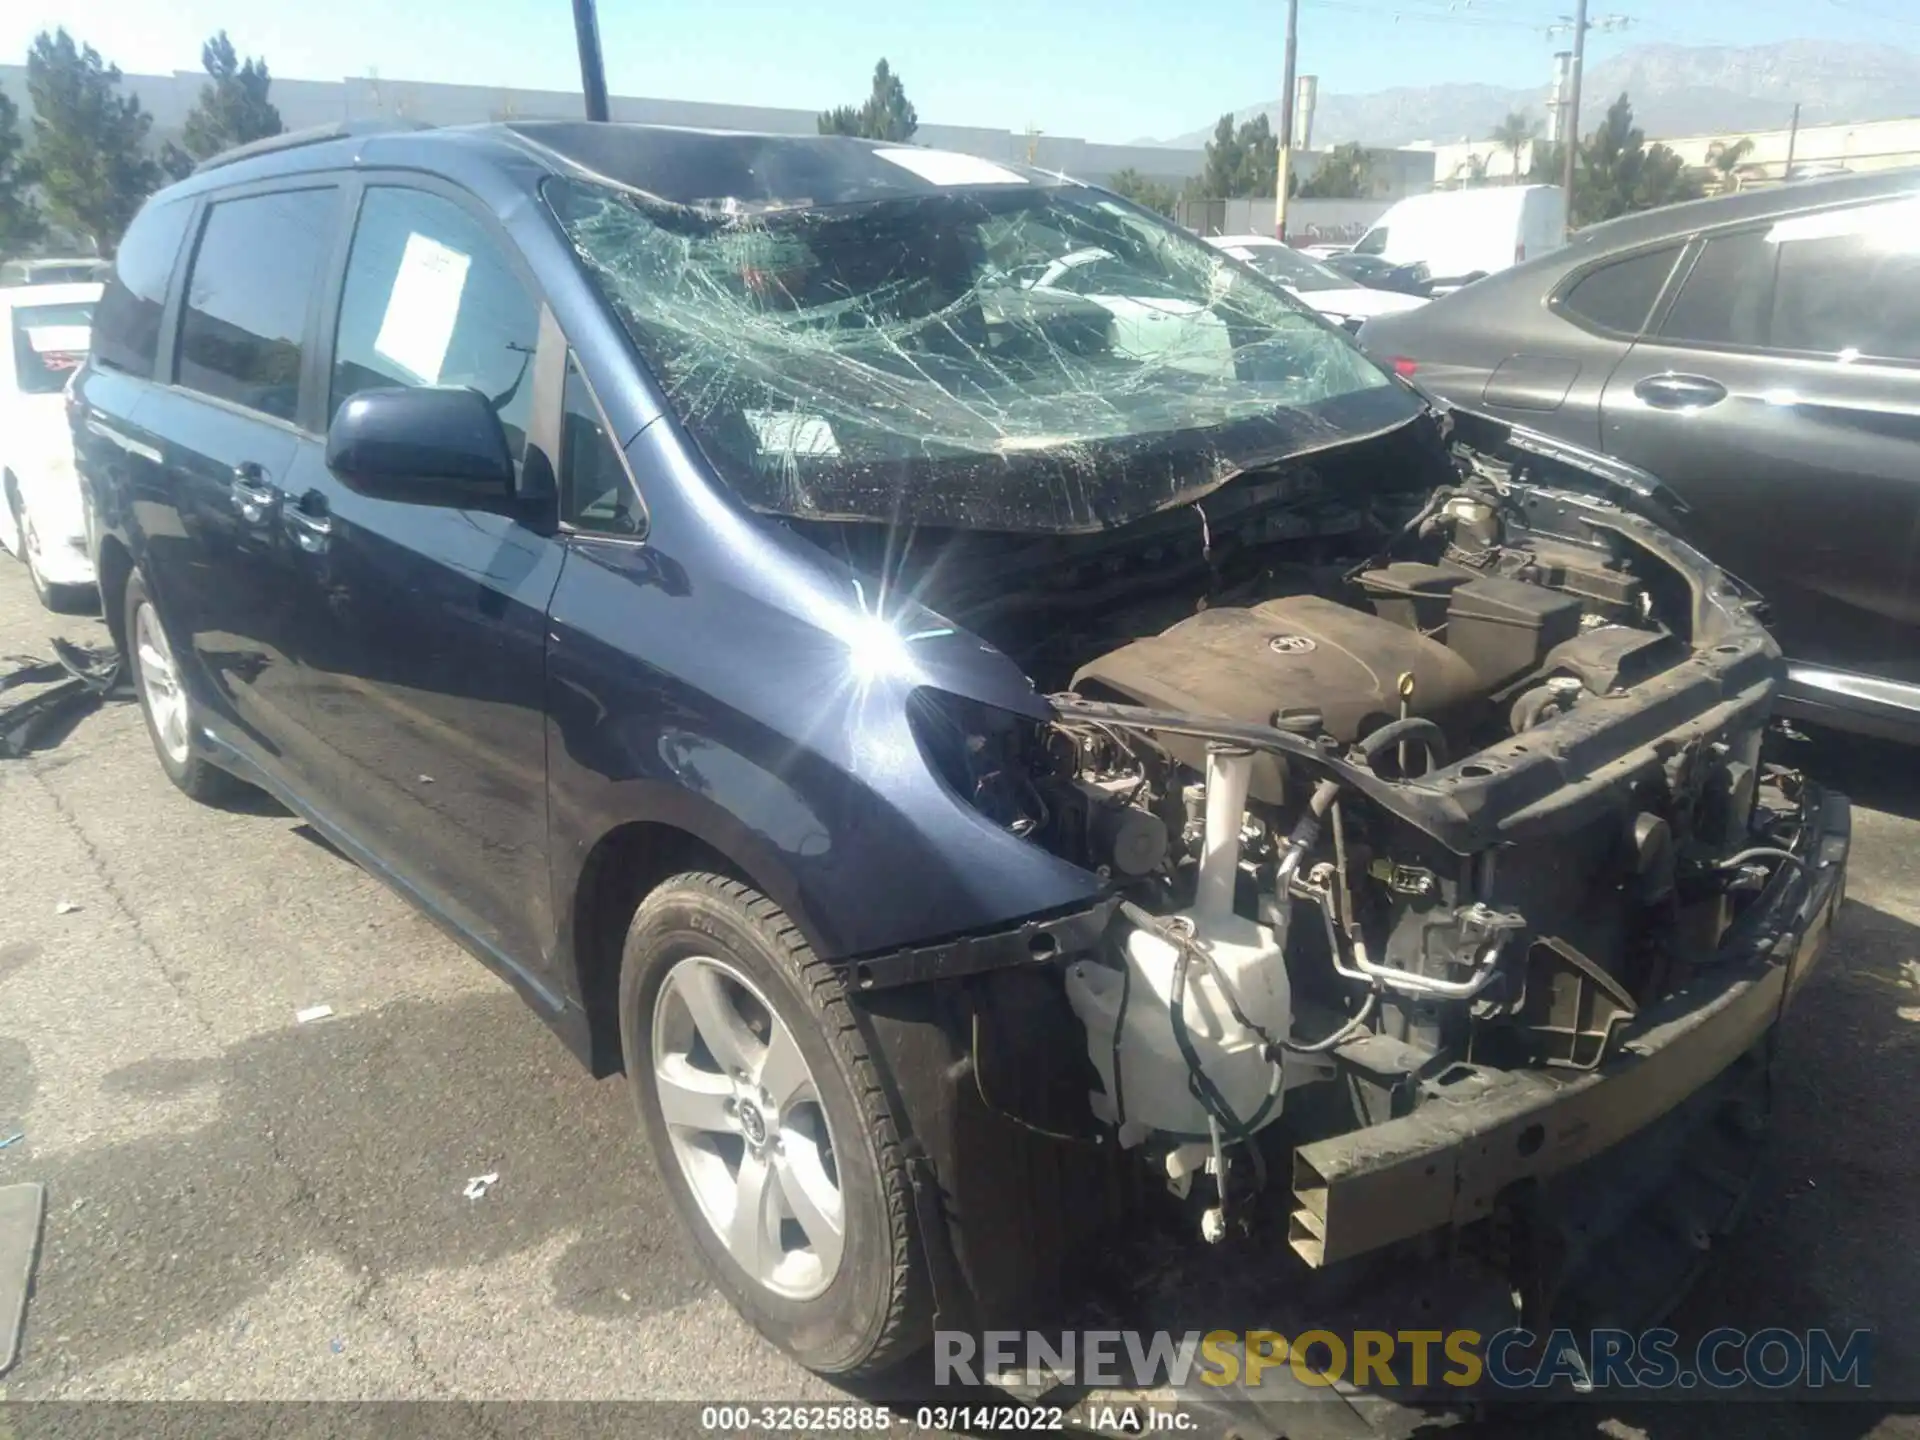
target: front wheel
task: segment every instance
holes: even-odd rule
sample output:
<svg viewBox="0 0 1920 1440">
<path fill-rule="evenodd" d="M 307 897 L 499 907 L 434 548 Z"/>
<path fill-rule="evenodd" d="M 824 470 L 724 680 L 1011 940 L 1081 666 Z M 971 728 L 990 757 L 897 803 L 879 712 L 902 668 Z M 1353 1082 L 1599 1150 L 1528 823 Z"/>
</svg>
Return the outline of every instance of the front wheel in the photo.
<svg viewBox="0 0 1920 1440">
<path fill-rule="evenodd" d="M 836 972 L 816 957 L 781 909 L 749 886 L 717 874 L 688 873 L 666 881 L 642 902 L 628 930 L 622 961 L 620 1012 L 626 1073 L 669 1192 L 720 1289 L 760 1332 L 817 1373 L 851 1375 L 881 1371 L 928 1343 L 931 1307 L 911 1216 L 910 1185 L 900 1151 L 901 1121 L 893 1114 Z"/>
</svg>

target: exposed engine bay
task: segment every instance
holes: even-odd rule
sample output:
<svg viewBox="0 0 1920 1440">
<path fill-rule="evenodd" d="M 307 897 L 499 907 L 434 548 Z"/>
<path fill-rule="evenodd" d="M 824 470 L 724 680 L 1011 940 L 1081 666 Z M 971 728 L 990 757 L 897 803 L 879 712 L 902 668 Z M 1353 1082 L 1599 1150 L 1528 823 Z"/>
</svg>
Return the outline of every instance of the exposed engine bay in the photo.
<svg viewBox="0 0 1920 1440">
<path fill-rule="evenodd" d="M 1454 474 L 1396 473 L 1403 451 L 1389 437 L 1228 485 L 1205 501 L 1096 537 L 955 536 L 930 575 L 889 562 L 932 605 L 1015 657 L 1051 697 L 1055 718 L 1044 725 L 933 696 L 916 722 L 923 749 L 954 790 L 998 825 L 1106 880 L 1115 909 L 1098 948 L 1058 962 L 1066 998 L 1084 1030 L 1091 1112 L 1186 1195 L 1205 1174 L 1200 1229 L 1211 1240 L 1232 1232 L 1239 1201 L 1265 1174 L 1255 1137 L 1286 1115 L 1293 1091 L 1338 1081 L 1350 1131 L 1411 1113 L 1468 1070 L 1591 1071 L 1614 1054 L 1622 1027 L 1711 965 L 1735 920 L 1797 856 L 1797 777 L 1763 769 L 1759 748 L 1780 661 L 1747 593 L 1683 544 L 1549 458 L 1453 445 Z M 1324 1217 L 1298 1212 L 1293 1246 L 1313 1264 L 1325 1256 Z"/>
</svg>

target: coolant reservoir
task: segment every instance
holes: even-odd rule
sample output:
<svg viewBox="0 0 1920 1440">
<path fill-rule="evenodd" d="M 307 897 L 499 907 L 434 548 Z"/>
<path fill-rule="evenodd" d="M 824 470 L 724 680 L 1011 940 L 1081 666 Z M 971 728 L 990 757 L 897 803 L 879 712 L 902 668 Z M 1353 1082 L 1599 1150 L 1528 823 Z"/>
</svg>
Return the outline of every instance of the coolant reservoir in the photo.
<svg viewBox="0 0 1920 1440">
<path fill-rule="evenodd" d="M 1207 818 L 1195 907 L 1166 919 L 1171 927 L 1190 930 L 1192 942 L 1212 959 L 1212 966 L 1188 959 L 1181 1015 L 1198 1064 L 1242 1125 L 1269 1124 L 1281 1114 L 1281 1094 L 1260 1114 L 1277 1081 L 1260 1035 L 1237 1020 L 1213 971 L 1218 969 L 1248 1020 L 1279 1040 L 1291 1033 L 1290 988 L 1284 962 L 1285 934 L 1234 913 L 1232 901 L 1251 757 L 1245 753 L 1216 752 L 1208 758 Z M 1119 948 L 1123 969 L 1082 961 L 1069 968 L 1064 981 L 1069 1002 L 1087 1029 L 1089 1052 L 1105 1090 L 1090 1097 L 1095 1116 L 1118 1125 L 1121 1144 L 1135 1146 L 1154 1132 L 1191 1139 L 1208 1137 L 1208 1114 L 1189 1086 L 1191 1068 L 1173 1033 L 1173 993 L 1182 947 L 1152 930 L 1132 927 Z"/>
</svg>

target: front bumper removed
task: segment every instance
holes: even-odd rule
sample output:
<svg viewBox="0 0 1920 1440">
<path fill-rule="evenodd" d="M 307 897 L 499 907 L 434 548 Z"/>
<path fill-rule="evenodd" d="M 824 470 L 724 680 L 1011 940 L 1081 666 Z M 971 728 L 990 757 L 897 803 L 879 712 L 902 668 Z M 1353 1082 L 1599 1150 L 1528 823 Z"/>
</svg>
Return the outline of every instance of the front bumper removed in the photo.
<svg viewBox="0 0 1920 1440">
<path fill-rule="evenodd" d="M 1592 1071 L 1497 1070 L 1465 1065 L 1451 1067 L 1413 1114 L 1299 1148 L 1294 1153 L 1289 1243 L 1308 1264 L 1319 1268 L 1440 1228 L 1470 1224 L 1494 1214 L 1500 1193 L 1522 1181 L 1548 1179 L 1648 1127 L 1714 1080 L 1776 1024 L 1825 945 L 1833 916 L 1843 898 L 1852 819 L 1847 798 L 1808 789 L 1797 865 L 1782 864 L 1767 893 L 1735 923 L 1713 964 L 1698 967 L 1691 981 L 1624 1029 L 1614 1056 Z"/>
</svg>

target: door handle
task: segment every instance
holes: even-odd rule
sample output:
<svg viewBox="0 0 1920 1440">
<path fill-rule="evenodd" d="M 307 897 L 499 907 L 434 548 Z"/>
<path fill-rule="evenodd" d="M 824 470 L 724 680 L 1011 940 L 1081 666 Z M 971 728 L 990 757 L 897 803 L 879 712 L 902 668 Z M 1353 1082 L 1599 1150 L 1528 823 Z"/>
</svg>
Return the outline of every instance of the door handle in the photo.
<svg viewBox="0 0 1920 1440">
<path fill-rule="evenodd" d="M 1726 398 L 1728 392 L 1725 386 L 1708 377 L 1690 374 L 1667 373 L 1643 378 L 1633 386 L 1635 396 L 1656 409 L 1695 409 L 1713 405 Z"/>
<path fill-rule="evenodd" d="M 263 467 L 254 462 L 242 462 L 233 468 L 230 479 L 230 499 L 246 524 L 260 525 L 278 502 L 279 493 L 268 480 Z"/>
<path fill-rule="evenodd" d="M 288 530 L 299 547 L 307 553 L 319 553 L 324 550 L 333 530 L 332 517 L 326 512 L 324 500 L 311 494 L 284 508 L 283 515 Z"/>
</svg>

